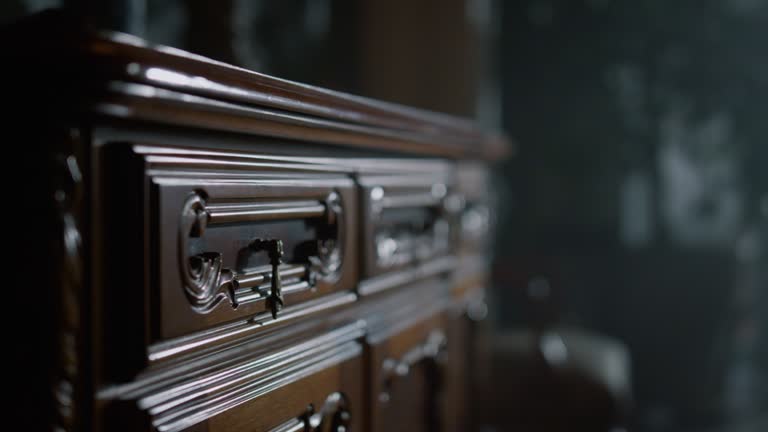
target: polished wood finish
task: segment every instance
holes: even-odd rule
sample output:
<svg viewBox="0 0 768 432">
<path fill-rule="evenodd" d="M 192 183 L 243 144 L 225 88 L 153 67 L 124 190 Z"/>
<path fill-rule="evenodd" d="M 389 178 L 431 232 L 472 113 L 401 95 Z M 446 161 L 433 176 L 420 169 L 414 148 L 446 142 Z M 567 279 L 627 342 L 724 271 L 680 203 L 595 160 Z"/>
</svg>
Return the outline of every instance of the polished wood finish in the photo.
<svg viewBox="0 0 768 432">
<path fill-rule="evenodd" d="M 487 164 L 507 151 L 502 136 L 484 132 L 469 121 L 362 98 L 269 77 L 165 47 L 154 47 L 127 35 L 79 31 L 63 17 L 45 14 L 3 31 L 23 42 L 4 49 L 12 65 L 3 71 L 3 82 L 19 84 L 8 93 L 17 110 L 11 115 L 11 128 L 30 144 L 17 150 L 22 169 L 34 167 L 34 152 L 52 160 L 51 168 L 20 191 L 45 204 L 38 217 L 22 223 L 26 230 L 51 221 L 51 249 L 41 257 L 22 250 L 23 270 L 40 261 L 54 263 L 43 271 L 44 293 L 55 302 L 34 346 L 56 354 L 46 361 L 53 372 L 46 378 L 51 416 L 41 420 L 62 430 L 255 431 L 353 430 L 466 430 L 469 406 L 465 397 L 472 375 L 472 320 L 482 316 L 492 210 Z"/>
</svg>

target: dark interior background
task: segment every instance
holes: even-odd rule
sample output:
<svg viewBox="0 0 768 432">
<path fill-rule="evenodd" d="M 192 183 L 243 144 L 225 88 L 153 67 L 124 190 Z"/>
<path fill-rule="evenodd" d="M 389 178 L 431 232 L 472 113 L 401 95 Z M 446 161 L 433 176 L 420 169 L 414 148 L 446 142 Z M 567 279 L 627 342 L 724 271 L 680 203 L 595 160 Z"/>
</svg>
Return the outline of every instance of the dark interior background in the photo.
<svg viewBox="0 0 768 432">
<path fill-rule="evenodd" d="M 3 24 L 49 7 L 64 7 L 102 27 L 133 33 L 148 39 L 284 78 L 473 118 L 486 127 L 504 129 L 515 141 L 515 155 L 496 167 L 498 233 L 495 249 L 494 280 L 490 289 L 493 381 L 477 399 L 504 408 L 482 410 L 477 423 L 489 430 L 508 430 L 503 415 L 513 397 L 498 388 L 513 388 L 533 398 L 544 397 L 521 384 L 532 374 L 530 362 L 515 363 L 515 338 L 521 335 L 565 335 L 576 330 L 592 340 L 606 340 L 628 353 L 623 384 L 629 398 L 628 427 L 640 431 L 768 431 L 768 50 L 768 1 L 762 0 L 441 0 L 217 0 L 2 0 L 0 18 Z M 542 416 L 556 416 L 574 401 L 566 397 L 536 405 Z"/>
</svg>

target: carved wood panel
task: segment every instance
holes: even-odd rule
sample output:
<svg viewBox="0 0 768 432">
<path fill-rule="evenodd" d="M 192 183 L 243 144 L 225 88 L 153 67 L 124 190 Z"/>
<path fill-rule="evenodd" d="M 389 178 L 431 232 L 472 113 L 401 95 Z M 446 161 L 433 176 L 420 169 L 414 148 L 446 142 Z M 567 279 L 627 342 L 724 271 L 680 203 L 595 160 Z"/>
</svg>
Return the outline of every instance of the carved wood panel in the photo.
<svg viewBox="0 0 768 432">
<path fill-rule="evenodd" d="M 445 350 L 449 343 L 446 332 L 445 321 L 442 314 L 437 314 L 390 334 L 388 330 L 378 334 L 374 333 L 367 337 L 368 362 L 370 383 L 368 396 L 371 409 L 371 416 L 369 420 L 369 430 L 373 432 L 386 431 L 395 428 L 400 431 L 443 431 L 442 398 L 445 382 Z"/>
</svg>

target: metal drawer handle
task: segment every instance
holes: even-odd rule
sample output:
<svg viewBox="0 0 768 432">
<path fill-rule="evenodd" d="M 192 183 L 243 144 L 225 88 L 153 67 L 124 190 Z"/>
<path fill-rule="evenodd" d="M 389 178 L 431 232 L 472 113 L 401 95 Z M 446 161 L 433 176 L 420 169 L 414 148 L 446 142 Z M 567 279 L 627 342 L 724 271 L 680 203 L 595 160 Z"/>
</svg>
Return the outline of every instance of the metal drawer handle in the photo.
<svg viewBox="0 0 768 432">
<path fill-rule="evenodd" d="M 343 242 L 343 217 L 340 196 L 333 191 L 323 201 L 299 201 L 276 203 L 207 204 L 204 194 L 197 192 L 188 197 L 182 209 L 178 247 L 180 262 L 180 273 L 184 291 L 192 307 L 199 312 L 205 313 L 216 307 L 222 301 L 228 299 L 234 308 L 243 303 L 264 299 L 274 319 L 284 307 L 283 292 L 311 288 L 319 276 L 327 276 L 336 272 L 340 266 L 341 260 L 340 246 Z M 310 218 L 321 219 L 323 225 L 317 229 L 320 236 L 307 250 L 304 263 L 286 265 L 282 263 L 284 252 L 283 242 L 278 239 L 256 239 L 249 244 L 249 250 L 256 252 L 267 252 L 270 262 L 268 271 L 259 270 L 239 273 L 223 266 L 223 254 L 216 252 L 205 252 L 192 256 L 188 256 L 189 238 L 201 237 L 210 225 Z M 260 286 L 269 282 L 269 292 L 265 294 Z M 289 279 L 288 285 L 284 285 L 285 276 Z"/>
<path fill-rule="evenodd" d="M 318 412 L 314 412 L 314 408 L 311 404 L 307 409 L 305 420 L 305 432 L 314 432 L 326 430 L 333 432 L 347 432 L 350 426 L 351 418 L 347 401 L 343 394 L 336 392 L 329 395 L 326 399 L 322 408 Z"/>
<path fill-rule="evenodd" d="M 434 330 L 429 335 L 426 341 L 405 353 L 399 360 L 388 357 L 382 363 L 382 376 L 384 384 L 384 389 L 379 395 L 379 401 L 383 403 L 388 403 L 390 398 L 391 389 L 395 381 L 409 376 L 412 369 L 415 365 L 423 361 L 436 361 L 444 351 L 447 345 L 447 339 L 444 332 L 440 330 Z"/>
<path fill-rule="evenodd" d="M 271 430 L 270 432 L 318 432 L 322 431 L 335 432 L 349 432 L 351 423 L 351 414 L 349 410 L 349 406 L 345 396 L 337 391 L 328 396 L 320 410 L 316 411 L 314 405 L 310 404 L 303 415 L 290 420 Z"/>
<path fill-rule="evenodd" d="M 435 183 L 430 189 L 422 190 L 397 191 L 390 194 L 381 185 L 371 188 L 369 194 L 369 211 L 374 224 L 373 234 L 375 247 L 372 252 L 376 265 L 382 268 L 390 268 L 410 264 L 416 264 L 447 252 L 451 246 L 451 237 L 455 218 L 462 200 L 460 196 L 449 193 L 447 186 L 442 183 Z M 386 221 L 385 212 L 407 211 L 411 209 L 427 210 L 430 214 L 426 218 Z"/>
<path fill-rule="evenodd" d="M 258 239 L 250 244 L 251 249 L 257 251 L 267 251 L 272 269 L 270 280 L 270 293 L 266 300 L 267 306 L 271 311 L 273 318 L 276 318 L 278 313 L 284 307 L 284 301 L 282 293 L 280 270 L 281 261 L 284 253 L 283 248 L 283 244 L 281 240 L 271 239 L 266 240 Z"/>
</svg>

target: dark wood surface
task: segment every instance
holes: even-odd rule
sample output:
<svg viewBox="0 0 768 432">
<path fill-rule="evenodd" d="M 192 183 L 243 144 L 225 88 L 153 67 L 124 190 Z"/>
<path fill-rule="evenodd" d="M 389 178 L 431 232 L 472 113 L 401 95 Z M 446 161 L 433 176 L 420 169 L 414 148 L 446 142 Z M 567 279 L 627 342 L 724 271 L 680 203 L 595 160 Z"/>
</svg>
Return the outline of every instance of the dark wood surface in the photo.
<svg viewBox="0 0 768 432">
<path fill-rule="evenodd" d="M 486 164 L 507 151 L 502 137 L 484 132 L 471 122 L 277 79 L 163 47 L 151 47 L 133 37 L 79 30 L 69 21 L 55 14 L 35 17 L 3 32 L 17 43 L 4 45 L 8 66 L 1 71 L 10 107 L 8 136 L 25 140 L 11 154 L 28 180 L 18 186 L 22 202 L 34 210 L 18 229 L 51 246 L 41 251 L 19 238 L 19 273 L 39 275 L 43 317 L 34 335 L 15 343 L 19 364 L 32 364 L 50 372 L 24 382 L 40 395 L 19 398 L 42 415 L 25 421 L 65 430 L 251 431 L 348 430 L 468 430 L 470 405 L 465 395 L 472 379 L 473 344 L 468 308 L 483 308 L 492 202 Z"/>
<path fill-rule="evenodd" d="M 44 80 L 65 76 L 79 90 L 88 92 L 91 97 L 82 108 L 94 114 L 193 127 L 205 127 L 286 138 L 361 147 L 457 158 L 492 159 L 508 154 L 509 144 L 501 134 L 484 131 L 468 120 L 365 98 L 280 79 L 226 64 L 170 47 L 156 46 L 126 34 L 91 30 L 53 11 L 31 17 L 4 31 L 6 51 L 12 60 L 12 68 L 36 67 Z M 56 98 L 61 89 L 46 90 L 48 96 Z"/>
</svg>

